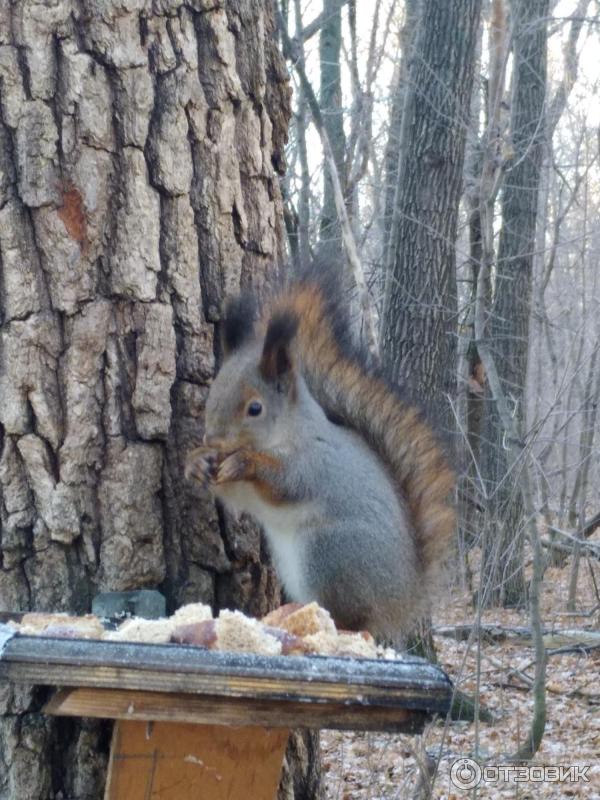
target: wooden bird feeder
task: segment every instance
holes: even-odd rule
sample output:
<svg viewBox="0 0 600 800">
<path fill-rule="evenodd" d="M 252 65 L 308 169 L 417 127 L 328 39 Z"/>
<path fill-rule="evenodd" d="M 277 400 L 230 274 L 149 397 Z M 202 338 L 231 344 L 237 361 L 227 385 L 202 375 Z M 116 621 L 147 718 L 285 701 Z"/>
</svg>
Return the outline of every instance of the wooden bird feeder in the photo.
<svg viewBox="0 0 600 800">
<path fill-rule="evenodd" d="M 185 800 L 196 797 L 205 800 L 271 800 L 276 796 L 289 729 L 294 727 L 389 731 L 417 734 L 434 714 L 447 714 L 451 697 L 451 684 L 441 669 L 417 657 L 407 657 L 401 661 L 378 661 L 328 657 L 280 656 L 275 657 L 210 651 L 189 645 L 164 645 L 22 636 L 0 624 L 0 680 L 57 687 L 57 691 L 44 708 L 47 714 L 115 719 L 104 800 Z"/>
</svg>

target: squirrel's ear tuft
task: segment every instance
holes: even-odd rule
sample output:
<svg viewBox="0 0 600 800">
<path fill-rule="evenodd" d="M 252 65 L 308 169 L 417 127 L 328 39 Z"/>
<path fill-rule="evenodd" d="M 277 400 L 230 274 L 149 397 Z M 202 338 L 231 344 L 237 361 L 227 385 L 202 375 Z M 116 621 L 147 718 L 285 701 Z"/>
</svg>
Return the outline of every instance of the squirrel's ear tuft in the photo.
<svg viewBox="0 0 600 800">
<path fill-rule="evenodd" d="M 226 307 L 223 325 L 222 341 L 225 357 L 238 349 L 253 336 L 254 332 L 256 306 L 253 298 L 249 295 L 242 295 L 229 300 Z"/>
<path fill-rule="evenodd" d="M 266 332 L 260 366 L 260 371 L 264 379 L 270 382 L 276 382 L 283 387 L 288 383 L 288 379 L 292 377 L 293 361 L 291 353 L 291 345 L 298 328 L 298 319 L 289 313 L 283 314 L 276 314 L 270 320 Z"/>
</svg>

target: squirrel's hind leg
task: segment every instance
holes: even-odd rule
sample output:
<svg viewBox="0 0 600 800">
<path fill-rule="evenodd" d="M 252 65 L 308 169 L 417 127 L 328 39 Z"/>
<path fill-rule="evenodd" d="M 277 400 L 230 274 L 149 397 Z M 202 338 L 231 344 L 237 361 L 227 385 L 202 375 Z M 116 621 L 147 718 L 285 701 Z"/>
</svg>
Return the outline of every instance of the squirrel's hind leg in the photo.
<svg viewBox="0 0 600 800">
<path fill-rule="evenodd" d="M 402 641 L 402 631 L 410 626 L 418 597 L 423 588 L 418 586 L 418 571 L 410 549 L 403 548 L 397 531 L 388 532 L 354 526 L 348 520 L 321 527 L 310 536 L 306 554 L 306 572 L 312 594 L 319 603 L 330 612 L 338 627 L 347 630 L 367 630 L 378 640 Z"/>
</svg>

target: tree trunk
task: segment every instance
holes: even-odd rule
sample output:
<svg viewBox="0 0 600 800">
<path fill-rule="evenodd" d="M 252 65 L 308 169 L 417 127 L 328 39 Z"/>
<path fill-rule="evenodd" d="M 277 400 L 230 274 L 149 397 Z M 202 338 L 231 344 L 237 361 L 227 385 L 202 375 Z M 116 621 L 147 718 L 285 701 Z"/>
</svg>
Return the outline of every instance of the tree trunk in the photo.
<svg viewBox="0 0 600 800">
<path fill-rule="evenodd" d="M 329 138 L 342 190 L 346 191 L 345 158 L 346 143 L 344 134 L 340 59 L 342 39 L 341 14 L 341 0 L 323 0 L 323 13 L 324 21 L 321 29 L 319 46 L 320 62 L 320 94 L 319 103 L 325 129 Z M 324 159 L 323 169 L 324 179 L 323 200 L 320 229 L 320 251 L 325 259 L 333 263 L 342 263 L 344 253 L 341 230 L 336 209 L 333 184 L 329 167 Z"/>
<path fill-rule="evenodd" d="M 200 440 L 207 387 L 219 357 L 218 328 L 223 298 L 243 285 L 261 292 L 274 280 L 283 256 L 283 219 L 277 172 L 281 171 L 289 110 L 289 89 L 284 65 L 276 49 L 270 5 L 257 0 L 228 0 L 224 3 L 169 1 L 17 0 L 0 6 L 0 609 L 88 611 L 97 591 L 156 587 L 166 595 L 169 610 L 191 600 L 263 613 L 278 597 L 277 582 L 265 556 L 258 530 L 246 521 L 234 525 L 216 509 L 209 496 L 183 481 L 184 453 Z M 101 798 L 109 732 L 106 724 L 43 717 L 39 710 L 46 694 L 39 689 L 2 687 L 0 707 L 0 799 Z"/>
<path fill-rule="evenodd" d="M 384 157 L 384 191 L 385 197 L 384 230 L 387 241 L 391 230 L 395 196 L 398 184 L 398 173 L 402 124 L 402 115 L 408 82 L 408 78 L 411 61 L 414 57 L 415 35 L 419 17 L 419 7 L 423 0 L 405 0 L 404 7 L 404 18 L 399 40 L 401 57 L 395 66 L 392 80 L 388 135 Z M 386 240 L 384 247 L 388 245 Z"/>
<path fill-rule="evenodd" d="M 548 0 L 514 0 L 513 5 L 513 89 L 511 111 L 513 166 L 507 170 L 501 200 L 502 224 L 499 240 L 494 299 L 488 332 L 503 391 L 511 403 L 518 430 L 522 433 L 525 420 L 524 391 L 526 381 L 532 277 L 541 164 L 544 150 L 544 123 L 546 80 L 546 49 Z M 511 463 L 509 456 L 511 449 L 504 440 L 505 432 L 494 402 L 490 399 L 486 405 L 485 431 L 488 444 L 482 454 L 482 465 L 491 500 L 489 512 L 495 528 L 484 551 L 482 596 L 488 604 L 522 605 L 526 600 L 523 554 L 525 518 L 520 487 L 520 465 Z"/>
<path fill-rule="evenodd" d="M 482 88 L 480 81 L 474 86 L 469 133 L 465 161 L 465 201 L 468 219 L 469 259 L 467 266 L 467 289 L 463 301 L 464 312 L 459 339 L 459 376 L 457 411 L 464 438 L 460 441 L 462 472 L 459 488 L 459 536 L 464 555 L 469 547 L 480 538 L 482 522 L 477 510 L 486 503 L 479 477 L 479 466 L 485 403 L 485 372 L 478 349 L 474 331 L 477 291 L 482 262 L 493 257 L 493 225 L 486 212 L 493 208 L 501 173 L 504 126 L 502 113 L 507 56 L 508 34 L 505 0 L 492 0 L 487 9 L 488 45 L 488 78 Z M 480 29 L 477 63 L 481 66 L 483 24 Z M 488 279 L 484 292 L 489 303 L 491 287 Z M 468 559 L 464 563 L 468 570 Z"/>
<path fill-rule="evenodd" d="M 447 397 L 454 396 L 456 343 L 456 280 L 455 245 L 467 122 L 471 98 L 474 60 L 480 12 L 480 0 L 423 0 L 418 4 L 410 3 L 406 12 L 415 15 L 416 30 L 406 35 L 410 58 L 402 54 L 407 67 L 396 88 L 404 96 L 395 102 L 396 115 L 401 114 L 400 141 L 388 146 L 388 159 L 396 145 L 399 153 L 394 204 L 386 261 L 386 279 L 381 338 L 382 358 L 386 372 L 399 387 L 430 414 L 440 427 L 449 430 L 451 425 Z M 428 620 L 423 629 L 417 632 L 411 646 L 436 660 Z"/>
<path fill-rule="evenodd" d="M 456 284 L 455 245 L 459 202 L 462 188 L 462 168 L 481 0 L 426 0 L 421 3 L 414 57 L 410 62 L 403 111 L 397 184 L 386 270 L 386 284 L 382 329 L 383 360 L 395 382 L 425 406 L 440 427 L 451 429 L 451 417 L 447 398 L 454 395 L 456 348 Z"/>
</svg>

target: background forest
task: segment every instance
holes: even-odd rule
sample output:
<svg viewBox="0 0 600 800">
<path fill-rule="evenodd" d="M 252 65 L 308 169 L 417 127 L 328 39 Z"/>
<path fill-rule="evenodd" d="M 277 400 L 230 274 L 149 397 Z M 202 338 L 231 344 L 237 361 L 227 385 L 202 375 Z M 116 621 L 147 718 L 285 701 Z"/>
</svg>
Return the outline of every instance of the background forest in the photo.
<svg viewBox="0 0 600 800">
<path fill-rule="evenodd" d="M 289 0 L 280 5 L 284 49 L 295 87 L 287 172 L 282 182 L 291 255 L 301 260 L 307 252 L 322 252 L 346 264 L 349 296 L 364 343 L 378 351 L 385 367 L 445 434 L 459 478 L 460 530 L 452 593 L 456 603 L 435 613 L 434 637 L 451 672 L 463 658 L 464 683 L 485 707 L 504 706 L 505 734 L 481 741 L 478 725 L 457 737 L 490 763 L 512 748 L 531 756 L 546 737 L 550 740 L 540 763 L 555 763 L 556 754 L 598 767 L 599 739 L 594 714 L 600 695 L 586 689 L 598 676 L 598 661 L 593 655 L 600 604 L 598 589 L 598 404 L 600 387 L 597 254 L 600 123 L 598 42 L 600 9 L 596 2 L 458 2 L 304 2 Z M 385 797 L 385 780 L 370 782 L 374 761 L 398 774 L 399 747 L 381 758 L 382 743 L 354 745 L 364 764 L 346 796 Z M 555 717 L 570 713 L 561 701 L 578 696 L 584 702 L 577 731 L 556 731 Z M 438 769 L 435 747 L 411 762 L 422 775 L 416 795 L 428 796 L 430 776 Z M 434 796 L 446 796 L 449 779 L 438 776 Z M 535 791 L 563 797 L 564 788 L 546 786 Z M 441 748 L 457 756 L 452 732 Z M 555 695 L 543 696 L 547 668 Z M 466 640 L 448 652 L 447 636 Z M 509 639 L 512 647 L 495 652 L 499 641 Z M 575 627 L 565 639 L 550 632 Z M 568 789 L 590 797 L 590 786 Z M 524 796 L 514 787 L 503 787 L 509 796 Z M 591 748 L 587 761 L 580 750 L 583 742 Z"/>
</svg>

